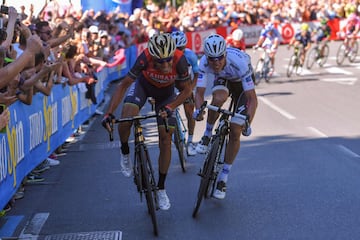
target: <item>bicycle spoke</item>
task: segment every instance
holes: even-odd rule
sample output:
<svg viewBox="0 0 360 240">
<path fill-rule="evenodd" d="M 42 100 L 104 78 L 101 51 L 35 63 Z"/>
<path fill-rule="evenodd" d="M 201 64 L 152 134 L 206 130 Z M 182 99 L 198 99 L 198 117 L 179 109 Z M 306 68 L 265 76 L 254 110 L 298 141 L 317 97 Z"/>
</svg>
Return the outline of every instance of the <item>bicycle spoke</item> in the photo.
<svg viewBox="0 0 360 240">
<path fill-rule="evenodd" d="M 343 62 L 346 56 L 345 51 L 346 53 L 346 46 L 343 44 L 341 44 L 338 49 L 336 57 L 336 61 L 338 65 L 341 65 Z"/>
<path fill-rule="evenodd" d="M 292 74 L 294 70 L 296 61 L 296 56 L 294 55 L 292 55 L 289 61 L 289 64 L 287 70 L 287 77 L 291 77 Z"/>
<path fill-rule="evenodd" d="M 320 67 L 323 67 L 327 61 L 329 54 L 330 49 L 328 45 L 326 43 L 323 47 L 323 51 L 320 63 L 319 64 Z"/>
<path fill-rule="evenodd" d="M 352 63 L 355 62 L 356 56 L 357 58 L 358 48 L 358 44 L 359 43 L 355 42 L 353 48 L 352 46 L 351 51 L 348 56 L 349 57 L 349 61 Z"/>
<path fill-rule="evenodd" d="M 307 62 L 306 62 L 307 64 L 306 65 L 307 69 L 311 69 L 315 62 L 316 60 L 317 62 L 318 54 L 319 54 L 318 51 L 320 51 L 316 48 L 312 48 L 308 55 Z"/>
</svg>

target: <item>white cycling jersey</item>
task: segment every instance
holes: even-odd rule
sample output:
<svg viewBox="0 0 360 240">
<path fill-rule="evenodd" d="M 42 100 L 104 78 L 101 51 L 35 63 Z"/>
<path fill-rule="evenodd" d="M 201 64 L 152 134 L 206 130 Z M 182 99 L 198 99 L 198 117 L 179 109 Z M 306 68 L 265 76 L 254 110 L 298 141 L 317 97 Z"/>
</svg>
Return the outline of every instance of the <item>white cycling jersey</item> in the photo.
<svg viewBox="0 0 360 240">
<path fill-rule="evenodd" d="M 244 91 L 251 90 L 255 88 L 255 86 L 252 78 L 253 72 L 250 56 L 245 52 L 238 49 L 229 47 L 226 51 L 226 64 L 222 71 L 215 73 L 213 69 L 209 65 L 207 59 L 205 55 L 200 59 L 199 68 L 199 74 L 197 82 L 197 87 L 201 87 L 206 88 L 208 83 L 213 82 L 218 79 L 225 79 L 232 82 L 242 82 L 242 84 Z"/>
</svg>

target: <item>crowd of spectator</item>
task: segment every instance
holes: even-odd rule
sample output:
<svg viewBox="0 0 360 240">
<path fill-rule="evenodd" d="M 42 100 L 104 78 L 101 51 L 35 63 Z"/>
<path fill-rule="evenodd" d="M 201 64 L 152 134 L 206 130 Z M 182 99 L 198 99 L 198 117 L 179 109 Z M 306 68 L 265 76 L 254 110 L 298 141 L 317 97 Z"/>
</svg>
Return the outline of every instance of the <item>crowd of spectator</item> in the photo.
<svg viewBox="0 0 360 240">
<path fill-rule="evenodd" d="M 125 59 L 124 50 L 134 44 L 145 42 L 154 34 L 159 32 L 188 31 L 197 31 L 224 26 L 231 26 L 234 30 L 245 24 L 262 24 L 269 21 L 278 22 L 295 22 L 314 21 L 325 17 L 329 19 L 338 18 L 345 18 L 352 13 L 358 13 L 360 9 L 360 0 L 307 0 L 303 1 L 289 0 L 279 0 L 207 1 L 196 2 L 190 0 L 177 7 L 172 6 L 170 0 L 162 5 L 158 5 L 148 0 L 142 9 L 138 8 L 131 14 L 121 12 L 119 8 L 111 12 L 76 9 L 70 4 L 65 8 L 56 1 L 46 2 L 39 14 L 34 16 L 34 6 L 21 6 L 19 10 L 10 6 L 7 14 L 2 13 L 0 25 L 0 69 L 1 81 L 0 104 L 8 106 L 18 100 L 30 106 L 32 100 L 32 96 L 37 93 L 49 96 L 54 84 L 61 84 L 78 85 L 80 89 L 88 89 L 87 97 L 95 104 L 97 99 L 91 94 L 91 90 L 97 79 L 96 73 L 107 67 L 113 67 L 124 63 Z M 9 120 L 9 113 L 6 109 L 0 116 L 0 128 L 4 128 Z"/>
</svg>

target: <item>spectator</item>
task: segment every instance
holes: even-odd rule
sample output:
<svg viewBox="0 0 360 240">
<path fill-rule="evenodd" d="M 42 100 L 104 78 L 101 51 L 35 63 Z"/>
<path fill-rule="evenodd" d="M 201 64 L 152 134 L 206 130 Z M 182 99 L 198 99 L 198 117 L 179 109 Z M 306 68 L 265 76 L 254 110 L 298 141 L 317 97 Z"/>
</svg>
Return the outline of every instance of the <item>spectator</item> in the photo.
<svg viewBox="0 0 360 240">
<path fill-rule="evenodd" d="M 10 118 L 10 113 L 8 109 L 6 107 L 0 115 L 0 130 L 2 130 L 8 125 Z"/>
</svg>

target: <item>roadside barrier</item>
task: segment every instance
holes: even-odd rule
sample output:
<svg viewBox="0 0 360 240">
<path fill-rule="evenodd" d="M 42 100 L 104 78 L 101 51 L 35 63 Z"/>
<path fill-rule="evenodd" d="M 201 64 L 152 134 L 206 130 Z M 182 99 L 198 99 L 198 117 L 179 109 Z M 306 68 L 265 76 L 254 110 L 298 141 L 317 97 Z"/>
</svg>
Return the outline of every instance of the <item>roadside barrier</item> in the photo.
<svg viewBox="0 0 360 240">
<path fill-rule="evenodd" d="M 104 99 L 104 91 L 111 82 L 125 76 L 129 69 L 134 63 L 137 50 L 136 45 L 125 50 L 126 60 L 126 64 L 110 68 L 106 68 L 97 74 L 98 80 L 95 86 L 95 95 L 97 100 L 97 104 L 93 104 L 91 100 L 86 98 L 86 92 L 82 92 L 77 85 L 72 86 L 66 85 L 54 85 L 50 96 L 46 96 L 40 93 L 36 93 L 33 97 L 32 105 L 26 105 L 18 101 L 9 106 L 10 116 L 10 121 L 4 133 L 0 133 L 0 210 L 4 208 L 21 185 L 24 178 L 38 165 L 60 146 L 87 120 L 94 114 L 96 109 Z"/>
</svg>

